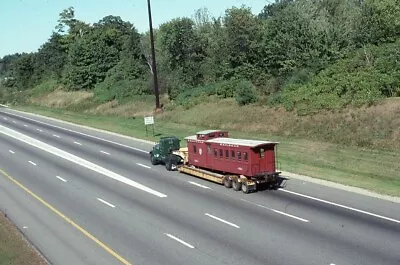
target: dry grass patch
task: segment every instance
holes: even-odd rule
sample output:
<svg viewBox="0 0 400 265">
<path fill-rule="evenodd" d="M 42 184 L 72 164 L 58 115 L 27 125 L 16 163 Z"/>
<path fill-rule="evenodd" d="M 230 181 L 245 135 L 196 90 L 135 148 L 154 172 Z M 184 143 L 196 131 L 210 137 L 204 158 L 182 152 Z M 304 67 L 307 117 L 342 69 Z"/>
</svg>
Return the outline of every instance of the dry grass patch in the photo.
<svg viewBox="0 0 400 265">
<path fill-rule="evenodd" d="M 112 101 L 108 102 L 95 107 L 87 111 L 89 113 L 94 114 L 111 115 L 115 115 L 125 117 L 135 117 L 151 115 L 154 107 L 152 104 L 146 101 L 139 101 L 131 102 L 121 105 L 115 100 Z"/>
<path fill-rule="evenodd" d="M 0 212 L 0 264 L 9 265 L 43 265 L 48 264 L 41 256 L 27 241 L 10 220 L 8 219 Z"/>
<path fill-rule="evenodd" d="M 56 91 L 43 95 L 39 97 L 31 98 L 28 103 L 32 103 L 36 105 L 55 108 L 63 108 L 78 104 L 93 97 L 93 93 L 84 91 L 70 91 L 56 90 Z"/>
</svg>

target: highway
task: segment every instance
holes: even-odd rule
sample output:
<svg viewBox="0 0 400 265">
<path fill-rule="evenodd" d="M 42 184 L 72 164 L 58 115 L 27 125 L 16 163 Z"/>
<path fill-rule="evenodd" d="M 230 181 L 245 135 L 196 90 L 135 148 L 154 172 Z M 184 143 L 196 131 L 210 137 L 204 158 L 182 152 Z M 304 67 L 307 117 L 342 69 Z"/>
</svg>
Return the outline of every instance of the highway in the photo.
<svg viewBox="0 0 400 265">
<path fill-rule="evenodd" d="M 149 143 L 20 112 L 0 107 L 0 207 L 52 264 L 210 264 L 301 265 L 325 264 L 332 265 L 367 264 L 400 264 L 400 204 L 315 184 L 292 179 L 288 180 L 284 188 L 274 191 L 269 190 L 248 194 L 227 189 L 220 185 L 175 172 L 167 172 L 163 166 L 151 166 L 148 153 L 152 145 Z"/>
</svg>

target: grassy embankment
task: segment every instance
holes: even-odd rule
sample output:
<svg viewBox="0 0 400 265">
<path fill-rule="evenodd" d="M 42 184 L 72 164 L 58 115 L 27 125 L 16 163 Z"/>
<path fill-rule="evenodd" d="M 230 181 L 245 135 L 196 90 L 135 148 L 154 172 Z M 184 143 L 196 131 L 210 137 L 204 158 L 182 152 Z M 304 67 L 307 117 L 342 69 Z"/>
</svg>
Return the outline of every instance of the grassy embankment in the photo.
<svg viewBox="0 0 400 265">
<path fill-rule="evenodd" d="M 399 99 L 393 98 L 372 107 L 356 109 L 345 109 L 339 112 L 321 112 L 315 115 L 301 116 L 283 110 L 255 105 L 239 107 L 231 100 L 209 100 L 209 102 L 186 109 L 167 103 L 165 113 L 156 116 L 155 137 L 146 137 L 143 116 L 151 113 L 154 99 L 143 97 L 133 102 L 120 105 L 114 102 L 99 105 L 95 103 L 91 93 L 83 92 L 68 92 L 56 91 L 46 95 L 32 98 L 29 105 L 18 105 L 16 109 L 27 111 L 127 135 L 156 141 L 160 136 L 171 135 L 183 137 L 202 129 L 215 128 L 229 129 L 232 137 L 260 138 L 280 141 L 278 157 L 282 170 L 358 187 L 384 194 L 400 196 L 400 150 L 399 135 L 400 121 L 399 117 L 400 109 Z M 371 147 L 366 148 L 360 145 Z"/>
<path fill-rule="evenodd" d="M 0 265 L 42 265 L 47 264 L 39 254 L 29 244 L 13 224 L 0 212 Z"/>
</svg>

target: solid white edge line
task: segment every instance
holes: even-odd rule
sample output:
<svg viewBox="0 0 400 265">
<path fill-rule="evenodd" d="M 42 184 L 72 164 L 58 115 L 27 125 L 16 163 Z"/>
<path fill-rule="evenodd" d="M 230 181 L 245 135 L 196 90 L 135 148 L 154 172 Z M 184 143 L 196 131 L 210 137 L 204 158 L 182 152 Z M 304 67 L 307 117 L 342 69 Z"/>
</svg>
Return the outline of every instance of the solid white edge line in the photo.
<svg viewBox="0 0 400 265">
<path fill-rule="evenodd" d="M 110 207 L 115 208 L 116 206 L 106 201 L 101 199 L 102 198 L 97 198 L 97 200 L 98 200 L 104 204 L 108 205 Z"/>
<path fill-rule="evenodd" d="M 5 108 L 9 108 L 7 105 L 1 104 L 0 105 L 1 106 Z"/>
<path fill-rule="evenodd" d="M 35 166 L 37 165 L 37 164 L 31 161 L 28 161 L 29 163 Z"/>
<path fill-rule="evenodd" d="M 309 220 L 298 217 L 290 214 L 284 213 L 284 212 L 273 209 L 270 209 L 273 211 L 280 214 L 296 219 L 303 222 L 309 222 Z"/>
<path fill-rule="evenodd" d="M 140 163 L 135 163 L 138 165 L 145 168 L 150 169 L 151 169 L 151 167 Z"/>
<path fill-rule="evenodd" d="M 64 179 L 59 176 L 57 176 L 55 177 L 64 182 L 66 182 L 68 181 Z"/>
<path fill-rule="evenodd" d="M 76 131 L 68 129 L 58 126 L 54 125 L 44 122 L 40 121 L 30 118 L 19 115 L 12 113 L 8 112 L 4 112 L 7 113 L 9 115 L 18 117 L 24 119 L 25 119 L 41 124 L 55 128 L 56 128 L 74 133 L 87 137 L 95 139 L 109 143 L 123 147 L 131 149 L 137 151 L 145 153 L 148 153 L 148 151 L 126 145 L 112 141 L 102 138 L 91 135 Z"/>
<path fill-rule="evenodd" d="M 343 208 L 349 210 L 361 213 L 382 219 L 400 224 L 400 220 L 398 220 L 391 218 L 383 216 L 369 212 L 340 204 L 317 198 L 310 196 L 287 190 L 283 189 L 279 189 L 279 191 L 281 191 L 295 195 L 306 198 L 314 200 L 325 203 L 331 205 Z"/>
<path fill-rule="evenodd" d="M 240 200 L 256 206 L 272 211 L 279 214 L 285 215 L 285 216 L 293 218 L 303 222 L 309 222 L 309 220 L 302 218 L 289 214 L 286 213 L 272 208 L 270 208 L 266 206 L 259 204 L 243 199 Z"/>
<path fill-rule="evenodd" d="M 196 248 L 192 245 L 172 235 L 167 233 L 164 233 L 164 234 L 172 239 L 173 239 L 182 244 L 192 249 Z"/>
<path fill-rule="evenodd" d="M 212 189 L 206 186 L 192 181 L 187 181 L 191 184 L 205 189 L 209 189 L 212 190 Z"/>
<path fill-rule="evenodd" d="M 214 219 L 227 224 L 236 228 L 240 228 L 239 226 L 235 224 L 220 218 L 207 213 L 205 213 L 205 215 L 210 217 Z"/>
<path fill-rule="evenodd" d="M 165 198 L 168 196 L 151 188 L 137 182 L 131 179 L 125 177 L 82 158 L 72 154 L 53 146 L 40 141 L 36 139 L 23 134 L 4 126 L 0 125 L 0 133 L 20 141 L 37 148 L 54 155 L 94 171 L 112 179 L 116 180 L 130 186 L 151 194 L 158 197 Z"/>
<path fill-rule="evenodd" d="M 8 151 L 12 154 L 14 154 L 16 153 L 12 150 L 10 150 Z"/>
<path fill-rule="evenodd" d="M 103 151 L 99 151 L 102 153 L 108 155 L 110 155 L 110 153 Z"/>
<path fill-rule="evenodd" d="M 74 144 L 81 145 L 83 145 L 81 143 L 74 141 Z"/>
</svg>

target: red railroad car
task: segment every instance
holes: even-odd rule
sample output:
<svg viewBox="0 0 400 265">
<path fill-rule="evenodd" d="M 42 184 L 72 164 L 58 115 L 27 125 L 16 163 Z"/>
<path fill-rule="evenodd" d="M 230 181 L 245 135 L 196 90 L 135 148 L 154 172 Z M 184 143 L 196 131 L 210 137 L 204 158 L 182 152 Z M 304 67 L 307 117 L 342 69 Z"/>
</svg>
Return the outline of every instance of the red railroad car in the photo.
<svg viewBox="0 0 400 265">
<path fill-rule="evenodd" d="M 276 150 L 277 142 L 255 140 L 228 138 L 228 131 L 216 130 L 199 131 L 196 135 L 186 137 L 189 157 L 188 162 L 196 167 L 224 174 L 239 175 L 258 182 L 275 182 L 280 172 L 277 172 Z"/>
</svg>

